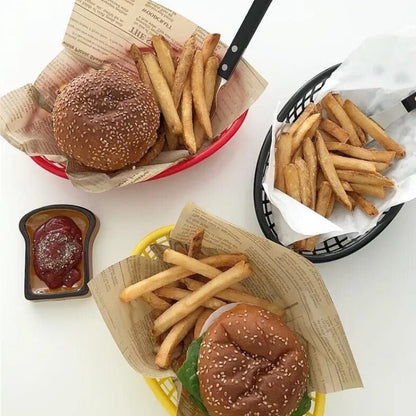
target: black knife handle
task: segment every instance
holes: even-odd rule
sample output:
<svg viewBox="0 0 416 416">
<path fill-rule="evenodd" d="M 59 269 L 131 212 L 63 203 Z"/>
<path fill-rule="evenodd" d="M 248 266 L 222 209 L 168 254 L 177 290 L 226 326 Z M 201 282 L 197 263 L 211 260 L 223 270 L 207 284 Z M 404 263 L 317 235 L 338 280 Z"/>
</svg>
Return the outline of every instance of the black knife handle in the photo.
<svg viewBox="0 0 416 416">
<path fill-rule="evenodd" d="M 234 70 L 245 50 L 252 38 L 265 14 L 272 0 L 254 0 L 238 31 L 226 52 L 220 64 L 218 71 L 218 75 L 227 80 L 230 78 Z"/>
<path fill-rule="evenodd" d="M 407 112 L 411 112 L 412 110 L 416 109 L 416 92 L 413 93 L 401 101 Z"/>
</svg>

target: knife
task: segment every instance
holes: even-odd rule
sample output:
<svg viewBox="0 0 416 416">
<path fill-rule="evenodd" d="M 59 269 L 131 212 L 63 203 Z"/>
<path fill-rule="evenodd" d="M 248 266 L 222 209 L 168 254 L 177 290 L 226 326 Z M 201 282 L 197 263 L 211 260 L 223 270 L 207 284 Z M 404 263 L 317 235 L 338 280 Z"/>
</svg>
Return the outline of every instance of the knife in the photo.
<svg viewBox="0 0 416 416">
<path fill-rule="evenodd" d="M 389 108 L 378 113 L 372 115 L 371 118 L 382 127 L 385 129 L 391 124 L 395 121 L 414 110 L 416 107 L 416 92 L 414 92 L 408 96 L 395 105 Z"/>
<path fill-rule="evenodd" d="M 220 87 L 224 85 L 229 80 L 242 56 L 264 16 L 272 0 L 254 0 L 240 27 L 221 61 L 217 72 L 221 79 Z"/>
</svg>

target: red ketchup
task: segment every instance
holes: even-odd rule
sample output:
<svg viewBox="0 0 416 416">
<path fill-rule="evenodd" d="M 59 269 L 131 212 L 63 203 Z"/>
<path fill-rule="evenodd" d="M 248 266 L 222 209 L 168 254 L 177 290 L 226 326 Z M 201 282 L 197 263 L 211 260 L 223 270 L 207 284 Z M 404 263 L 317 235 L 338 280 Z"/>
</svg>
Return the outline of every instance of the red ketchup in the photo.
<svg viewBox="0 0 416 416">
<path fill-rule="evenodd" d="M 38 277 L 45 282 L 50 289 L 55 289 L 62 286 L 71 287 L 81 279 L 81 273 L 78 268 L 82 258 L 83 245 L 82 242 L 82 232 L 71 218 L 64 216 L 57 216 L 50 219 L 37 228 L 34 234 L 33 254 L 34 256 L 34 268 Z"/>
</svg>

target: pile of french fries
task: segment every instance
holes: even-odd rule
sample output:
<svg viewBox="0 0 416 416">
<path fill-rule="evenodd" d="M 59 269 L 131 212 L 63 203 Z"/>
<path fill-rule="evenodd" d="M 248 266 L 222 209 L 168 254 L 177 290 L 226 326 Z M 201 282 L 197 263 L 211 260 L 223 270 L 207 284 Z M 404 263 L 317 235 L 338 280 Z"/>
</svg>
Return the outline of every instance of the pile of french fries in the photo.
<svg viewBox="0 0 416 416">
<path fill-rule="evenodd" d="M 339 94 L 328 93 L 320 103 L 310 103 L 296 120 L 275 142 L 275 181 L 274 186 L 321 215 L 328 218 L 333 212 L 334 204 L 338 201 L 350 212 L 357 207 L 370 216 L 378 215 L 378 210 L 365 196 L 385 198 L 385 188 L 394 188 L 394 182 L 380 173 L 388 169 L 396 158 L 405 157 L 405 150 L 387 134 L 380 126 L 367 116 L 349 100 L 344 101 Z M 317 235 L 310 238 L 294 242 L 295 251 L 313 251 L 317 243 Z M 383 149 L 366 148 L 368 137 L 372 137 Z"/>
<path fill-rule="evenodd" d="M 195 154 L 200 148 L 206 138 L 212 140 L 213 136 L 211 118 L 215 110 L 215 98 L 220 83 L 217 74 L 219 63 L 219 58 L 213 54 L 220 38 L 220 34 L 209 34 L 205 39 L 200 50 L 196 45 L 196 38 L 194 34 L 186 41 L 180 54 L 176 54 L 173 48 L 163 36 L 158 35 L 152 36 L 152 44 L 155 54 L 151 52 L 142 52 L 137 45 L 131 44 L 130 54 L 136 65 L 141 80 L 152 91 L 163 117 L 158 142 L 153 146 L 157 149 L 142 164 L 147 164 L 163 149 L 166 143 L 168 150 L 175 150 L 183 146 L 187 149 L 190 154 Z"/>
<path fill-rule="evenodd" d="M 198 337 L 205 322 L 213 311 L 229 303 L 247 303 L 259 306 L 283 317 L 284 310 L 272 303 L 249 294 L 240 282 L 252 274 L 252 270 L 245 254 L 222 254 L 204 258 L 201 251 L 204 229 L 196 231 L 191 241 L 187 255 L 168 248 L 163 252 L 163 260 L 174 266 L 168 269 L 125 288 L 120 295 L 122 301 L 126 303 L 140 298 L 154 308 L 152 312 L 154 320 L 151 334 L 155 342 L 155 364 L 161 368 L 179 368 L 186 358 L 186 352 L 191 342 Z"/>
</svg>

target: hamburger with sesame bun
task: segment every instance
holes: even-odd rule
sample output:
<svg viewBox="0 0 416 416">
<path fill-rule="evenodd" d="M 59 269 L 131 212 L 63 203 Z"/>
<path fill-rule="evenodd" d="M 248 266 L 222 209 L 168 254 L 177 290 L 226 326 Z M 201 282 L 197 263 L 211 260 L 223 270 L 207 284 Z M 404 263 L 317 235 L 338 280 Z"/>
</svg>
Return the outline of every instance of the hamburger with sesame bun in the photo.
<svg viewBox="0 0 416 416">
<path fill-rule="evenodd" d="M 159 110 L 151 91 L 134 75 L 111 66 L 98 70 L 91 70 L 77 77 L 67 84 L 59 94 L 54 104 L 52 116 L 54 134 L 58 147 L 67 155 L 85 166 L 102 171 L 115 171 L 138 162 L 156 142 L 160 119 Z"/>
<path fill-rule="evenodd" d="M 301 416 L 309 410 L 311 403 L 306 391 L 308 372 L 307 356 L 303 347 L 294 333 L 278 316 L 260 307 L 244 304 L 238 304 L 216 317 L 199 339 L 193 342 L 188 350 L 186 361 L 178 372 L 178 377 L 204 415 L 246 416 Z"/>
</svg>

